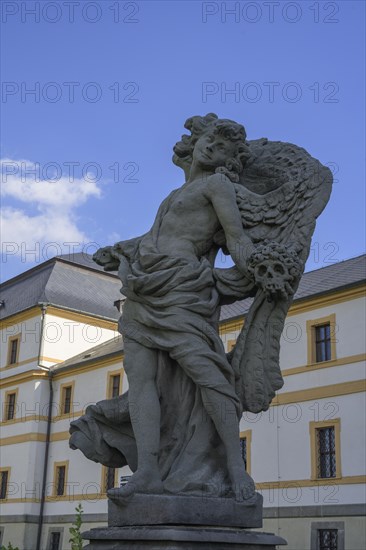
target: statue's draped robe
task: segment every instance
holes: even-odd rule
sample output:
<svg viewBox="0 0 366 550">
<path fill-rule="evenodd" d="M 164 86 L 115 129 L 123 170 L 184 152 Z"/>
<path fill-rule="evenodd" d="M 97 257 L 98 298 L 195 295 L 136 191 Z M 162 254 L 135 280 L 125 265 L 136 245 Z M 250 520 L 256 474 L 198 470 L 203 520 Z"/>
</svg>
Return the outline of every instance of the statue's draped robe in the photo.
<svg viewBox="0 0 366 550">
<path fill-rule="evenodd" d="M 231 407 L 221 413 L 240 417 L 241 405 L 235 390 L 235 374 L 226 357 L 223 345 L 218 333 L 218 324 L 220 295 L 217 290 L 213 267 L 206 257 L 194 261 L 159 253 L 157 242 L 161 221 L 173 197 L 174 192 L 163 202 L 151 231 L 141 238 L 118 243 L 118 250 L 122 257 L 119 274 L 123 284 L 122 293 L 127 297 L 119 324 L 125 342 L 132 340 L 148 348 L 158 350 L 158 372 L 156 381 L 161 407 L 161 437 L 159 463 L 165 490 L 174 493 L 183 492 L 200 495 L 204 491 L 210 494 L 224 495 L 229 486 L 226 470 L 226 459 L 223 445 L 207 412 L 214 405 L 209 402 L 205 390 L 209 388 L 230 398 Z M 112 467 L 120 467 L 127 464 L 135 471 L 137 464 L 137 452 L 131 424 L 131 416 L 139 413 L 133 403 L 129 403 L 127 392 L 121 396 L 89 406 L 84 416 L 72 423 L 70 446 L 80 448 L 88 458 Z M 253 284 L 247 281 L 248 289 L 253 289 Z"/>
<path fill-rule="evenodd" d="M 173 191 L 160 207 L 153 228 L 143 237 L 119 243 L 113 248 L 121 259 L 119 273 L 123 285 L 122 292 L 127 298 L 120 323 L 120 330 L 124 337 L 158 351 L 158 369 L 156 383 L 161 405 L 161 431 L 159 465 L 166 492 L 179 493 L 225 495 L 229 486 L 224 447 L 207 412 L 207 387 L 226 396 L 232 407 L 222 415 L 240 415 L 242 410 L 257 412 L 267 410 L 276 392 L 283 384 L 279 363 L 279 348 L 280 338 L 292 296 L 268 302 L 264 291 L 258 288 L 235 267 L 227 269 L 214 269 L 207 258 L 189 261 L 182 257 L 161 254 L 157 245 L 161 221 L 177 191 Z M 237 201 L 245 230 L 255 244 L 271 239 L 285 246 L 292 244 L 305 266 L 316 219 L 330 198 L 332 180 L 331 172 L 298 146 L 263 140 L 251 142 L 252 160 L 242 174 L 247 184 L 256 187 L 259 181 L 270 192 L 260 195 L 247 190 L 244 185 L 236 185 Z M 131 416 L 139 413 L 134 404 L 128 401 L 128 392 L 117 398 L 103 401 L 87 407 L 85 415 L 71 424 L 71 447 L 80 449 L 89 458 L 107 466 L 120 467 L 128 464 L 133 471 L 137 468 L 137 451 L 131 423 Z M 218 335 L 220 300 L 229 303 L 250 296 L 255 296 L 229 363 Z M 291 284 L 296 291 L 302 271 Z"/>
</svg>

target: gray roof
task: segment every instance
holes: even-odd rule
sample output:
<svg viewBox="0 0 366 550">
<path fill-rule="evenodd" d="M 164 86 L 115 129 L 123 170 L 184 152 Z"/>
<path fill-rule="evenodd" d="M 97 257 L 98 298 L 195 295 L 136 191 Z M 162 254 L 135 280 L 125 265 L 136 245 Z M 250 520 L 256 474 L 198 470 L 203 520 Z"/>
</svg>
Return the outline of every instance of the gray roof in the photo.
<svg viewBox="0 0 366 550">
<path fill-rule="evenodd" d="M 310 272 L 304 273 L 294 298 L 295 302 L 319 295 L 359 284 L 366 281 L 366 254 L 330 265 Z M 249 298 L 244 300 L 238 301 L 231 305 L 222 306 L 220 320 L 221 321 L 244 316 L 248 311 L 253 299 Z"/>
<path fill-rule="evenodd" d="M 1 285 L 1 298 L 4 302 L 4 306 L 0 308 L 0 318 L 2 319 L 42 303 L 48 303 L 56 306 L 113 320 L 118 320 L 119 313 L 113 302 L 122 298 L 120 291 L 121 284 L 116 274 L 104 272 L 102 267 L 93 262 L 91 256 L 81 253 L 75 254 L 58 256 L 6 282 Z M 304 274 L 295 297 L 295 301 L 304 299 L 361 283 L 366 280 L 366 254 L 330 265 Z M 253 299 L 246 299 L 222 307 L 220 321 L 240 317 L 246 314 Z"/>
<path fill-rule="evenodd" d="M 347 260 L 313 271 L 304 274 L 295 297 L 295 301 L 300 301 L 315 296 L 332 292 L 363 283 L 366 279 L 366 254 L 358 257 Z M 123 340 L 121 335 L 102 344 L 98 345 L 59 364 L 52 367 L 52 371 L 59 371 L 63 369 L 67 369 L 75 366 L 94 362 L 98 358 L 105 358 L 109 356 L 117 356 L 121 354 L 123 350 Z M 233 318 L 241 317 L 246 314 L 253 300 L 253 298 L 239 301 L 232 305 L 223 306 L 221 312 L 221 321 L 227 320 Z"/>
<path fill-rule="evenodd" d="M 79 266 L 83 266 L 93 270 L 100 271 L 105 273 L 103 267 L 94 262 L 91 255 L 81 252 L 77 252 L 70 254 L 65 254 L 55 257 L 59 260 L 67 261 L 68 263 L 72 263 Z"/>
<path fill-rule="evenodd" d="M 98 266 L 92 261 L 91 257 L 84 254 L 72 254 L 53 258 L 2 284 L 1 289 L 1 299 L 5 303 L 0 309 L 0 318 L 4 319 L 10 316 L 40 304 L 45 303 L 67 309 L 117 321 L 120 312 L 114 307 L 113 302 L 122 298 L 120 291 L 121 283 L 116 275 L 104 272 L 102 267 Z"/>
<path fill-rule="evenodd" d="M 52 367 L 53 372 L 57 371 L 58 372 L 73 366 L 87 364 L 96 361 L 99 357 L 104 359 L 109 356 L 119 355 L 122 354 L 123 348 L 123 340 L 121 335 L 116 336 L 118 337 L 113 338 L 102 344 L 100 344 L 65 361 Z"/>
</svg>

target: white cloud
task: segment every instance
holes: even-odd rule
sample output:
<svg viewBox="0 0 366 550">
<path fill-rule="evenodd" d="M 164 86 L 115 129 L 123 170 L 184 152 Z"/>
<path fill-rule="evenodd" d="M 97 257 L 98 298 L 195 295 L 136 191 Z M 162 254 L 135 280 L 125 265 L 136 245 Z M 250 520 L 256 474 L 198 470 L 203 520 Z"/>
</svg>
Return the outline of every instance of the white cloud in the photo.
<svg viewBox="0 0 366 550">
<path fill-rule="evenodd" d="M 60 252 L 69 252 L 69 245 L 64 243 L 84 243 L 90 239 L 78 225 L 76 209 L 90 198 L 101 197 L 100 182 L 96 182 L 91 174 L 86 174 L 81 178 L 74 178 L 66 176 L 57 171 L 57 167 L 47 169 L 47 179 L 44 179 L 44 170 L 35 163 L 25 160 L 2 159 L 0 162 L 2 175 L 1 190 L 2 199 L 1 218 L 2 250 L 8 250 L 7 245 L 14 247 L 14 253 L 21 254 L 21 249 L 34 249 L 35 245 L 42 246 L 52 243 L 58 243 Z M 15 207 L 4 204 L 8 197 L 25 203 L 24 207 Z M 33 205 L 38 211 L 35 215 L 30 215 L 26 205 Z"/>
<path fill-rule="evenodd" d="M 27 203 L 35 203 L 46 206 L 55 206 L 68 209 L 78 206 L 85 202 L 91 196 L 99 197 L 101 192 L 92 174 L 87 174 L 82 178 L 76 178 L 71 176 L 62 176 L 61 167 L 56 163 L 49 163 L 50 167 L 46 171 L 45 167 L 27 160 L 20 160 L 2 159 L 0 163 L 2 174 L 2 181 L 1 192 L 3 196 L 9 196 Z"/>
<path fill-rule="evenodd" d="M 85 242 L 86 236 L 83 232 L 79 230 L 74 221 L 68 216 L 64 214 L 60 215 L 54 212 L 45 213 L 33 216 L 29 216 L 25 211 L 8 207 L 1 208 L 1 220 L 2 238 L 3 242 L 11 241 L 18 242 L 71 242 Z"/>
</svg>

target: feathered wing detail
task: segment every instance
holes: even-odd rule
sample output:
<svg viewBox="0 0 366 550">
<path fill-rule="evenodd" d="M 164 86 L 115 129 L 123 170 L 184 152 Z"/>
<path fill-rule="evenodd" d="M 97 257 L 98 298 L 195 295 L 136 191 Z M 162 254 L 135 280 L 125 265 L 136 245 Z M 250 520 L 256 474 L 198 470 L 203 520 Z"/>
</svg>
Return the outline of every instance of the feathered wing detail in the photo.
<svg viewBox="0 0 366 550">
<path fill-rule="evenodd" d="M 243 225 L 254 243 L 260 243 L 269 240 L 288 245 L 294 245 L 298 248 L 301 259 L 305 262 L 307 258 L 316 219 L 324 208 L 330 197 L 332 181 L 332 175 L 330 170 L 308 154 L 304 149 L 291 144 L 279 142 L 270 142 L 263 139 L 248 143 L 253 155 L 242 173 L 241 180 L 242 185 L 237 185 L 237 201 L 242 217 Z"/>
<path fill-rule="evenodd" d="M 283 300 L 276 302 L 268 302 L 264 293 L 261 289 L 257 294 L 249 311 L 243 328 L 239 336 L 233 352 L 232 365 L 237 376 L 236 381 L 236 391 L 240 398 L 244 410 L 255 413 L 267 410 L 277 390 L 284 386 L 279 364 L 280 339 L 289 305 Z"/>
<path fill-rule="evenodd" d="M 294 270 L 289 269 L 292 291 L 296 291 L 308 256 L 316 220 L 329 200 L 332 183 L 332 175 L 329 169 L 313 158 L 303 149 L 291 144 L 260 139 L 249 143 L 252 155 L 241 176 L 241 183 L 236 185 L 237 202 L 241 215 L 244 229 L 261 251 L 277 245 L 282 249 L 296 255 L 298 262 L 298 269 Z M 267 410 L 277 390 L 281 388 L 283 384 L 279 363 L 280 339 L 287 313 L 293 299 L 292 292 L 269 303 L 265 291 L 259 286 L 240 275 L 237 267 L 224 270 L 216 269 L 217 284 L 224 301 L 229 301 L 231 296 L 237 300 L 241 291 L 241 298 L 256 294 L 243 327 L 231 356 L 231 361 L 237 377 L 237 388 L 244 410 L 255 412 Z"/>
</svg>

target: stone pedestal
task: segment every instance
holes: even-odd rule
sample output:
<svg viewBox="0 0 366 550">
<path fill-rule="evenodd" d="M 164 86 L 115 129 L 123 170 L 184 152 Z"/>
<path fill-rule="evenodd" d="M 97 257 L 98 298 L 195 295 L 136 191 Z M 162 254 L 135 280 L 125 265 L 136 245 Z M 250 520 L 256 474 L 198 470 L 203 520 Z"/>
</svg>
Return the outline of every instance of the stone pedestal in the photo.
<svg viewBox="0 0 366 550">
<path fill-rule="evenodd" d="M 112 527 L 133 526 L 180 525 L 188 526 L 203 525 L 225 527 L 256 528 L 262 527 L 263 497 L 257 492 L 251 501 L 238 502 L 232 498 L 226 498 L 202 496 L 188 496 L 163 494 L 159 495 L 145 494 L 135 494 L 133 498 L 127 502 L 117 499 L 109 499 L 108 506 L 108 525 Z"/>
<path fill-rule="evenodd" d="M 94 529 L 83 534 L 84 539 L 90 540 L 90 544 L 86 546 L 84 550 L 141 550 L 145 549 L 152 550 L 255 550 L 275 550 L 277 545 L 283 545 L 287 544 L 285 540 L 272 534 L 247 531 L 243 529 L 230 528 L 181 526 L 135 526 L 133 527 L 113 527 Z"/>
<path fill-rule="evenodd" d="M 136 550 L 140 549 L 157 550 L 273 550 L 279 545 L 287 545 L 285 540 L 272 534 L 256 532 L 245 530 L 254 527 L 259 529 L 262 525 L 262 497 L 258 493 L 251 501 L 237 502 L 232 498 L 204 497 L 135 494 L 133 498 L 127 502 L 122 499 L 109 500 L 108 517 L 108 527 L 93 529 L 83 534 L 83 539 L 91 541 L 84 549 L 91 550 Z"/>
</svg>

